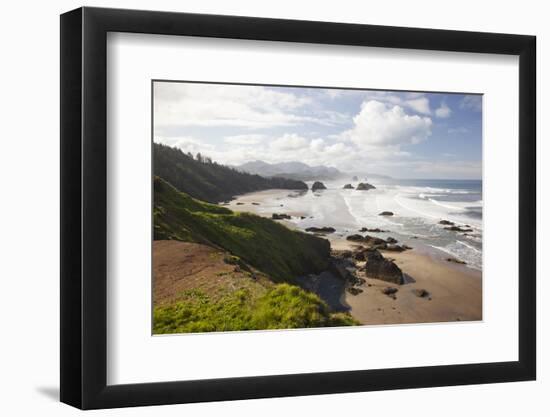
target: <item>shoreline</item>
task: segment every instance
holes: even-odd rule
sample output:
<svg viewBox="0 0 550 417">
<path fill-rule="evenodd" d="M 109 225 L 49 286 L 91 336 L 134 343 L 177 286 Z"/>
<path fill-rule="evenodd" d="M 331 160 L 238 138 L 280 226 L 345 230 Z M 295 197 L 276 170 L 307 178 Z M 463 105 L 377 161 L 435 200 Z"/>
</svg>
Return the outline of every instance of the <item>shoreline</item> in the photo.
<svg viewBox="0 0 550 417">
<path fill-rule="evenodd" d="M 359 287 L 363 292 L 356 295 L 345 292 L 345 303 L 349 305 L 351 315 L 365 325 L 450 322 L 455 321 L 479 321 L 483 319 L 482 290 L 482 275 L 481 271 L 445 261 L 433 254 L 413 249 L 402 252 L 391 252 L 380 250 L 384 257 L 394 260 L 407 277 L 407 283 L 400 285 L 395 285 L 382 280 L 366 277 L 366 282 Z M 334 250 L 353 249 L 355 245 L 348 241 L 338 242 L 335 238 L 331 242 Z M 383 288 L 393 287 L 398 289 L 394 299 L 382 293 Z M 416 290 L 425 290 L 428 294 L 424 297 L 419 297 L 413 292 Z"/>
<path fill-rule="evenodd" d="M 482 271 L 466 265 L 462 265 L 446 261 L 449 255 L 414 240 L 402 241 L 414 249 L 401 252 L 380 251 L 385 257 L 393 260 L 402 270 L 407 277 L 407 284 L 395 285 L 382 280 L 361 276 L 367 280 L 359 288 L 363 291 L 355 295 L 344 290 L 343 302 L 349 306 L 351 315 L 365 325 L 450 322 L 455 321 L 482 321 Z M 270 218 L 272 213 L 280 211 L 295 217 L 307 216 L 307 213 L 295 213 L 285 210 L 284 204 L 278 204 L 278 200 L 287 197 L 295 192 L 291 190 L 268 190 L 239 196 L 224 206 L 236 211 L 246 211 Z M 352 250 L 360 245 L 346 240 L 342 235 L 328 234 L 320 236 L 330 241 L 332 250 Z M 394 287 L 398 289 L 395 299 L 381 292 L 385 287 Z M 294 230 L 302 230 L 293 222 L 285 220 L 279 222 Z M 417 296 L 413 290 L 425 290 L 428 294 L 424 297 Z"/>
</svg>

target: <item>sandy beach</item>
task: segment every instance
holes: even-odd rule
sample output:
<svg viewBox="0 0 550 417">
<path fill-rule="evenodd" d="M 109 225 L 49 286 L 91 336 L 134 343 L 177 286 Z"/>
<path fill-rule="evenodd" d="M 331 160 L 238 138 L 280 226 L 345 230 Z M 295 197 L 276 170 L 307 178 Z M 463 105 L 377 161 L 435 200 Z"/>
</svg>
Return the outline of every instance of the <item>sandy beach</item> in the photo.
<svg viewBox="0 0 550 417">
<path fill-rule="evenodd" d="M 391 324 L 482 320 L 482 285 L 481 272 L 463 265 L 456 265 L 432 254 L 413 249 L 409 251 L 398 253 L 381 251 L 386 258 L 393 259 L 406 275 L 407 283 L 400 285 L 392 285 L 384 281 L 367 277 L 365 284 L 359 287 L 364 291 L 356 296 L 346 292 L 345 301 L 351 308 L 350 313 L 363 324 Z M 395 300 L 382 293 L 382 289 L 389 286 L 398 288 Z M 332 241 L 332 247 L 342 249 L 351 247 L 347 241 L 338 242 Z M 426 297 L 418 297 L 413 291 L 417 289 L 424 289 L 429 293 Z"/>
<path fill-rule="evenodd" d="M 406 284 L 397 285 L 362 275 L 366 282 L 358 287 L 363 291 L 355 296 L 345 290 L 342 301 L 349 306 L 351 315 L 365 325 L 462 321 L 471 321 L 482 320 L 482 274 L 480 270 L 446 261 L 448 255 L 411 241 L 407 241 L 414 249 L 403 252 L 380 251 L 385 257 L 394 260 L 406 276 Z M 285 210 L 283 199 L 292 193 L 287 190 L 270 190 L 241 196 L 229 203 L 231 210 L 252 212 L 269 218 L 273 212 L 283 212 L 294 217 L 307 216 L 306 212 L 296 213 Z M 334 234 L 325 236 L 330 240 L 332 250 L 353 250 L 358 246 L 339 235 Z M 382 290 L 389 286 L 398 288 L 395 299 L 384 294 Z M 419 298 L 415 293 L 419 288 L 427 291 L 428 295 Z M 281 221 L 290 228 L 297 228 L 296 223 L 289 221 Z"/>
<path fill-rule="evenodd" d="M 225 205 L 233 211 L 250 212 L 270 218 L 272 213 L 276 213 L 281 212 L 297 218 L 308 216 L 305 211 L 297 210 L 290 210 L 285 205 L 283 201 L 291 196 L 299 196 L 304 193 L 300 191 L 274 189 L 270 190 L 260 191 L 239 196 Z M 284 222 L 288 225 L 291 225 L 291 222 Z"/>
</svg>

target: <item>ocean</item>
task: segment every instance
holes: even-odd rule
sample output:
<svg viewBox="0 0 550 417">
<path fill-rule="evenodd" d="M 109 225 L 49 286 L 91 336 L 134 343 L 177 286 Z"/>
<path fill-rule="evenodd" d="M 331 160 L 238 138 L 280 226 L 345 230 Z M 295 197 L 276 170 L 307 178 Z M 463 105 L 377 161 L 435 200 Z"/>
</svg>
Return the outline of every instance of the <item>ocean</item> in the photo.
<svg viewBox="0 0 550 417">
<path fill-rule="evenodd" d="M 364 227 L 388 230 L 388 233 L 370 233 L 371 235 L 385 238 L 391 236 L 415 248 L 423 247 L 437 252 L 444 256 L 450 255 L 466 262 L 469 267 L 482 270 L 482 180 L 411 180 L 369 179 L 368 182 L 376 186 L 375 190 L 362 191 L 343 189 L 346 182 L 356 186 L 358 182 L 340 180 L 323 182 L 328 189 L 315 192 L 304 192 L 282 191 L 262 200 L 261 206 L 254 207 L 256 211 L 266 214 L 277 212 L 294 214 L 290 221 L 298 228 L 331 226 L 336 229 L 335 235 L 344 237 Z M 470 233 L 464 233 L 446 230 L 438 221 L 449 220 L 460 226 L 472 229 Z M 391 217 L 378 215 L 383 211 L 390 211 L 395 214 Z M 313 182 L 308 182 L 310 188 Z"/>
</svg>

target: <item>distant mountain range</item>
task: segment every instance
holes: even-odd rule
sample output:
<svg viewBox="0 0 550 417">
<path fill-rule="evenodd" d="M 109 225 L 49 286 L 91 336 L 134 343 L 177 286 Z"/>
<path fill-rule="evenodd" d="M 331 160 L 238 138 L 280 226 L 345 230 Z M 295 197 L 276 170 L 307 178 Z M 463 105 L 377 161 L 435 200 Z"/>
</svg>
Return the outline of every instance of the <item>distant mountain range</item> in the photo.
<svg viewBox="0 0 550 417">
<path fill-rule="evenodd" d="M 365 178 L 386 179 L 392 179 L 392 177 L 373 173 L 345 173 L 333 167 L 329 167 L 321 165 L 317 166 L 311 166 L 301 162 L 296 161 L 271 164 L 260 160 L 256 160 L 233 167 L 242 172 L 260 175 L 266 177 L 278 177 L 302 181 L 331 180 L 348 178 L 353 181 L 366 180 Z"/>
<path fill-rule="evenodd" d="M 245 163 L 235 168 L 243 172 L 269 177 L 281 177 L 285 178 L 305 181 L 314 180 L 327 180 L 336 179 L 344 175 L 337 168 L 322 166 L 310 166 L 304 163 L 295 161 L 272 164 L 259 160 Z"/>
</svg>

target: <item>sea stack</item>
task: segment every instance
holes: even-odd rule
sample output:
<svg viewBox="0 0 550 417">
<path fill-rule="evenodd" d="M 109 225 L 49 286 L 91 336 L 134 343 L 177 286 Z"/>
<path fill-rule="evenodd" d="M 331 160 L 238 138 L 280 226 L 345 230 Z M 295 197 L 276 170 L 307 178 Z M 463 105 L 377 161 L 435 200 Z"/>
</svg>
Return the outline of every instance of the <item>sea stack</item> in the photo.
<svg viewBox="0 0 550 417">
<path fill-rule="evenodd" d="M 359 190 L 365 190 L 376 189 L 376 187 L 368 183 L 359 183 L 356 189 Z"/>
<path fill-rule="evenodd" d="M 326 186 L 321 182 L 318 181 L 314 182 L 311 188 L 312 191 L 322 190 L 326 189 Z"/>
<path fill-rule="evenodd" d="M 354 189 L 354 188 L 351 184 L 348 184 L 344 185 L 343 189 Z"/>
</svg>

